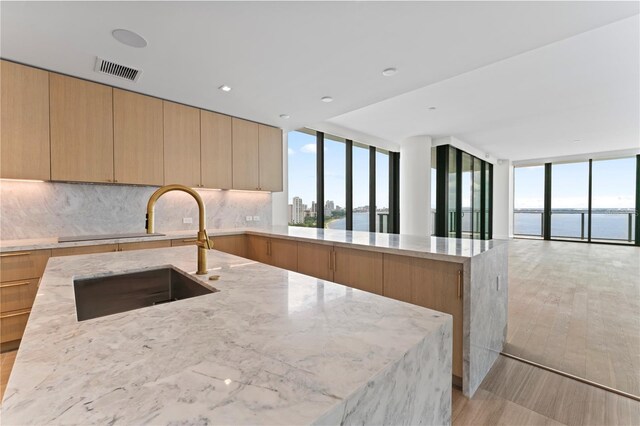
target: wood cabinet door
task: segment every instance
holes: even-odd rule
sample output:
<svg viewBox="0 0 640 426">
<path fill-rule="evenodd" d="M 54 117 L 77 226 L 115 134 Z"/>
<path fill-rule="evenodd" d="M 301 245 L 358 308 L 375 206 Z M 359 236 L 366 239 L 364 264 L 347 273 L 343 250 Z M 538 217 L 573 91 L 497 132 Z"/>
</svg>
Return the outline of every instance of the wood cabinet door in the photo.
<svg viewBox="0 0 640 426">
<path fill-rule="evenodd" d="M 102 182 L 112 182 L 114 178 L 113 159 L 113 100 L 111 87 L 53 73 L 50 73 L 50 115 L 51 137 L 51 179 L 65 181 Z"/>
<path fill-rule="evenodd" d="M 332 261 L 333 263 L 333 245 L 328 245 L 302 242 L 298 242 L 297 253 L 297 272 L 321 279 L 331 281 L 334 279 Z"/>
<path fill-rule="evenodd" d="M 120 243 L 118 250 L 121 251 L 126 251 L 147 249 L 171 247 L 171 240 L 158 240 L 156 241 L 148 241 L 125 243 Z"/>
<path fill-rule="evenodd" d="M 200 157 L 200 109 L 194 108 L 163 100 L 164 114 L 164 184 L 181 184 L 191 187 L 201 187 Z"/>
<path fill-rule="evenodd" d="M 247 257 L 258 262 L 267 264 L 271 264 L 271 258 L 269 254 L 269 238 L 253 235 L 247 235 Z"/>
<path fill-rule="evenodd" d="M 412 303 L 412 284 L 416 259 L 411 257 L 385 254 L 383 256 L 384 273 L 383 288 L 383 295 L 387 297 L 405 302 Z"/>
<path fill-rule="evenodd" d="M 416 264 L 412 268 L 412 303 L 438 311 L 453 315 L 453 374 L 462 378 L 463 370 L 463 320 L 462 265 L 455 263 L 412 258 Z"/>
<path fill-rule="evenodd" d="M 40 278 L 44 271 L 49 258 L 51 255 L 51 250 L 37 250 L 33 251 L 27 251 L 0 253 L 0 281 L 4 282 L 29 279 L 34 278 Z"/>
<path fill-rule="evenodd" d="M 228 116 L 208 111 L 201 110 L 201 163 L 202 185 L 207 188 L 231 189 L 233 181 L 232 164 L 233 159 L 232 154 L 233 150 L 232 143 L 232 119 Z"/>
<path fill-rule="evenodd" d="M 339 247 L 334 247 L 334 281 L 338 283 L 362 290 L 377 294 L 382 295 L 383 273 L 383 267 L 382 254 L 377 252 Z"/>
<path fill-rule="evenodd" d="M 270 238 L 269 245 L 269 253 L 271 260 L 270 264 L 274 266 L 296 272 L 298 270 L 297 255 L 297 241 L 278 238 Z"/>
<path fill-rule="evenodd" d="M 164 183 L 163 152 L 163 109 L 162 100 L 114 88 L 113 94 L 114 128 L 114 176 L 116 182 L 123 183 L 154 185 L 160 186 Z"/>
<path fill-rule="evenodd" d="M 220 251 L 242 257 L 247 257 L 247 248 L 246 250 L 247 243 L 245 235 L 228 235 L 224 236 L 218 236 L 212 237 L 213 243 L 213 248 Z"/>
<path fill-rule="evenodd" d="M 259 125 L 259 186 L 261 190 L 279 192 L 283 190 L 282 137 L 282 130 L 277 128 L 263 125 Z"/>
<path fill-rule="evenodd" d="M 49 72 L 1 60 L 0 66 L 0 177 L 5 178 L 47 180 L 51 179 L 50 170 L 49 100 Z"/>
<path fill-rule="evenodd" d="M 260 190 L 259 177 L 259 124 L 236 118 L 232 118 L 233 164 L 233 189 L 250 190 Z"/>
</svg>

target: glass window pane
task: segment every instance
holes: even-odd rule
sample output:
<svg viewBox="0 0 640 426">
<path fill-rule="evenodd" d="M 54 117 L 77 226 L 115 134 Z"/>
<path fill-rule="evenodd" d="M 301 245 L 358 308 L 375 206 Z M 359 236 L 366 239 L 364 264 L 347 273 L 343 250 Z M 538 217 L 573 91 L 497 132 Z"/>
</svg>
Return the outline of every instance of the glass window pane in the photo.
<svg viewBox="0 0 640 426">
<path fill-rule="evenodd" d="M 473 158 L 469 154 L 462 152 L 462 203 L 461 207 L 462 215 L 462 231 L 461 238 L 470 238 L 472 231 L 472 209 L 473 201 L 472 197 L 473 193 Z"/>
<path fill-rule="evenodd" d="M 485 223 L 485 234 L 483 235 L 483 239 L 489 239 L 490 235 L 489 231 L 490 227 L 489 221 L 490 217 L 489 213 L 491 208 L 490 191 L 491 183 L 490 168 L 492 167 L 490 163 L 485 163 L 485 185 L 483 189 L 484 190 L 485 204 L 485 210 L 483 213 L 483 219 Z"/>
<path fill-rule="evenodd" d="M 376 232 L 388 232 L 389 204 L 389 155 L 387 151 L 377 150 L 376 155 Z"/>
<path fill-rule="evenodd" d="M 316 192 L 316 138 L 315 134 L 310 134 L 299 131 L 293 131 L 288 133 L 288 172 L 289 200 L 288 221 L 290 225 L 316 227 L 316 222 L 315 208 Z"/>
<path fill-rule="evenodd" d="M 636 159 L 632 157 L 620 159 L 592 161 L 592 217 L 591 238 L 597 240 L 614 240 L 618 242 L 635 242 L 635 185 Z"/>
<path fill-rule="evenodd" d="M 588 202 L 588 190 L 589 168 L 588 162 L 579 162 L 581 163 L 552 164 L 551 234 L 551 238 L 587 238 Z"/>
<path fill-rule="evenodd" d="M 369 231 L 369 150 L 368 146 L 353 144 L 353 208 L 353 230 L 360 231 Z"/>
<path fill-rule="evenodd" d="M 435 235 L 436 212 L 437 190 L 437 148 L 433 147 L 431 151 L 431 194 L 430 198 L 431 204 L 431 235 Z"/>
<path fill-rule="evenodd" d="M 346 147 L 344 139 L 339 138 L 325 134 L 324 143 L 324 165 L 325 205 L 324 207 L 325 227 L 332 229 L 346 229 L 345 207 L 346 203 L 346 179 L 345 175 L 346 171 L 345 167 L 346 163 Z"/>
<path fill-rule="evenodd" d="M 448 191 L 448 217 L 449 237 L 454 238 L 456 237 L 456 220 L 455 215 L 457 211 L 457 201 L 456 176 L 457 164 L 456 160 L 457 154 L 457 149 L 450 147 L 449 150 L 449 160 L 448 158 L 449 166 Z"/>
<path fill-rule="evenodd" d="M 482 169 L 481 160 L 477 158 L 473 158 L 473 204 L 472 225 L 473 234 L 471 238 L 477 239 L 481 239 L 481 197 L 482 193 L 481 188 L 481 175 Z"/>
<path fill-rule="evenodd" d="M 542 237 L 543 233 L 542 223 L 544 216 L 544 197 L 545 173 L 544 166 L 535 166 L 531 167 L 518 167 L 514 169 L 514 234 L 517 235 Z"/>
</svg>

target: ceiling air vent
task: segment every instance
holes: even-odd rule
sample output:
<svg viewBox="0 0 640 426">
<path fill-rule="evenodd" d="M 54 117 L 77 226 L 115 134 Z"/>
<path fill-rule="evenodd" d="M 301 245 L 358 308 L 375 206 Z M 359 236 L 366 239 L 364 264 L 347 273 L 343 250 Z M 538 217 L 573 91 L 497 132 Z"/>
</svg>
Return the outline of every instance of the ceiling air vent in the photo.
<svg viewBox="0 0 640 426">
<path fill-rule="evenodd" d="M 101 73 L 113 76 L 135 82 L 137 81 L 142 73 L 142 71 L 137 69 L 119 64 L 97 57 L 95 67 L 95 71 Z"/>
</svg>

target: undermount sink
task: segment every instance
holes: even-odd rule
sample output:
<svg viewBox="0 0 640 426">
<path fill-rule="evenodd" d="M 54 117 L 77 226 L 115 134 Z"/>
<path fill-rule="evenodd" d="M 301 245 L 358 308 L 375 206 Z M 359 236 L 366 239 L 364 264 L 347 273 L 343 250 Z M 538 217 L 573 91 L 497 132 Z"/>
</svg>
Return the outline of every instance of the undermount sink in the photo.
<svg viewBox="0 0 640 426">
<path fill-rule="evenodd" d="M 151 306 L 213 293 L 219 291 L 213 288 L 206 287 L 197 280 L 171 267 L 161 268 L 137 272 L 74 280 L 74 289 L 78 322 L 94 318 Z"/>
</svg>

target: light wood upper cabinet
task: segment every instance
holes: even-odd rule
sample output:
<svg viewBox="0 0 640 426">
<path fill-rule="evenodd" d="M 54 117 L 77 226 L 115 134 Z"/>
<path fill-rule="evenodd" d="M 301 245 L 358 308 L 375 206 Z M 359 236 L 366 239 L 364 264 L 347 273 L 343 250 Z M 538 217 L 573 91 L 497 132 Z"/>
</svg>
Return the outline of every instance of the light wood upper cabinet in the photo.
<svg viewBox="0 0 640 426">
<path fill-rule="evenodd" d="M 282 139 L 282 130 L 277 128 L 263 125 L 259 125 L 259 186 L 261 190 L 279 192 L 283 190 Z"/>
<path fill-rule="evenodd" d="M 231 117 L 203 110 L 201 110 L 200 122 L 201 130 L 201 161 L 202 185 L 208 188 L 231 189 L 233 181 L 232 166 L 232 121 Z"/>
<path fill-rule="evenodd" d="M 50 113 L 51 135 L 51 180 L 97 182 L 113 182 L 113 100 L 111 87 L 53 73 L 50 73 Z"/>
<path fill-rule="evenodd" d="M 48 72 L 2 60 L 0 64 L 1 105 L 0 134 L 0 178 L 50 180 L 49 98 L 49 76 Z"/>
<path fill-rule="evenodd" d="M 381 253 L 340 247 L 334 247 L 334 281 L 338 283 L 362 290 L 381 295 L 383 292 L 383 261 Z"/>
<path fill-rule="evenodd" d="M 164 181 L 163 154 L 163 107 L 162 100 L 118 89 L 113 90 L 114 165 L 115 181 L 122 183 L 154 185 L 162 185 Z"/>
<path fill-rule="evenodd" d="M 164 112 L 164 184 L 181 184 L 191 187 L 201 187 L 200 152 L 200 109 L 194 108 L 163 100 Z"/>
<path fill-rule="evenodd" d="M 233 161 L 233 189 L 260 190 L 259 177 L 259 124 L 236 118 L 232 118 Z"/>
</svg>

